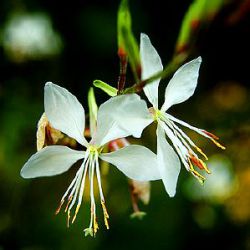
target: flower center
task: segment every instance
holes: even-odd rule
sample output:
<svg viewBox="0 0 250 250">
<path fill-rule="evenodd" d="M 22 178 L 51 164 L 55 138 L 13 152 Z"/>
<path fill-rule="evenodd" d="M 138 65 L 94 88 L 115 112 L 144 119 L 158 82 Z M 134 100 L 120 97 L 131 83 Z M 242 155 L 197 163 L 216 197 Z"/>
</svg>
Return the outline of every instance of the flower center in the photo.
<svg viewBox="0 0 250 250">
<path fill-rule="evenodd" d="M 162 112 L 159 110 L 153 107 L 150 107 L 149 110 L 150 114 L 151 114 L 155 122 L 156 121 L 157 123 L 157 121 L 162 120 Z"/>
<path fill-rule="evenodd" d="M 98 147 L 94 145 L 91 145 L 88 147 L 89 153 L 93 155 L 98 154 Z"/>
</svg>

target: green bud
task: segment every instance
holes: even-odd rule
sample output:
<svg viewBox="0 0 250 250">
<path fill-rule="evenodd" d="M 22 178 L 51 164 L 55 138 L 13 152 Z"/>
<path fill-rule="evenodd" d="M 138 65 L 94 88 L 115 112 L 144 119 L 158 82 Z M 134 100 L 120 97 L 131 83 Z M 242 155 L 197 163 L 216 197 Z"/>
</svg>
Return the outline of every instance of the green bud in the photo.
<svg viewBox="0 0 250 250">
<path fill-rule="evenodd" d="M 198 30 L 203 23 L 206 22 L 210 21 L 219 10 L 223 4 L 223 0 L 194 0 L 192 4 L 189 7 L 183 19 L 180 30 L 176 45 L 176 52 L 179 53 L 184 51 L 188 49 L 193 40 L 194 33 Z"/>
<path fill-rule="evenodd" d="M 117 28 L 118 40 L 118 54 L 120 58 L 123 57 L 128 56 L 128 59 L 133 73 L 136 81 L 140 80 L 141 68 L 140 57 L 138 44 L 132 32 L 131 23 L 132 23 L 129 9 L 128 2 L 127 0 L 122 0 L 118 10 Z"/>
<path fill-rule="evenodd" d="M 90 131 L 91 135 L 93 135 L 93 134 L 96 129 L 97 116 L 98 106 L 97 107 L 94 91 L 95 90 L 91 87 L 89 90 L 88 95 L 88 103 L 89 109 Z"/>
<path fill-rule="evenodd" d="M 93 83 L 94 86 L 101 89 L 110 96 L 116 96 L 117 94 L 117 89 L 104 82 L 100 80 L 95 80 Z"/>
</svg>

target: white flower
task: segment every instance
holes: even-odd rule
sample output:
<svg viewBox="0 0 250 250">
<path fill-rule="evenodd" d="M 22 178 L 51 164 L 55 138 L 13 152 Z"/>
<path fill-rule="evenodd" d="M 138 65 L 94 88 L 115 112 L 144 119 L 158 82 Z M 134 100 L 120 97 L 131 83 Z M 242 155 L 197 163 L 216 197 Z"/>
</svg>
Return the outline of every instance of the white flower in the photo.
<svg viewBox="0 0 250 250">
<path fill-rule="evenodd" d="M 32 178 L 44 176 L 51 176 L 60 174 L 66 171 L 78 160 L 84 159 L 72 182 L 63 196 L 57 212 L 59 212 L 63 203 L 67 199 L 66 209 L 68 216 L 68 226 L 70 221 L 70 211 L 77 202 L 75 213 L 72 220 L 73 224 L 82 201 L 85 184 L 86 175 L 89 174 L 90 184 L 91 212 L 91 216 L 89 228 L 85 229 L 85 234 L 95 235 L 98 228 L 96 217 L 96 209 L 94 193 L 94 176 L 96 175 L 100 197 L 104 215 L 104 220 L 107 228 L 109 228 L 108 221 L 109 216 L 106 209 L 104 197 L 102 189 L 99 162 L 99 158 L 114 165 L 128 177 L 140 181 L 155 180 L 160 178 L 157 167 L 156 155 L 148 149 L 142 146 L 136 145 L 130 145 L 111 153 L 102 153 L 103 146 L 108 142 L 115 139 L 131 135 L 139 137 L 144 127 L 151 122 L 145 102 L 140 97 L 135 94 L 116 97 L 112 98 L 100 106 L 97 116 L 97 126 L 95 131 L 91 131 L 92 137 L 89 143 L 83 136 L 85 125 L 85 113 L 83 107 L 78 101 L 76 97 L 63 88 L 51 83 L 46 83 L 45 88 L 45 112 L 48 119 L 52 126 L 76 140 L 87 149 L 84 151 L 73 150 L 65 146 L 48 146 L 42 149 L 35 154 L 26 162 L 21 171 L 22 178 Z M 115 120 L 119 119 L 119 125 Z"/>
<path fill-rule="evenodd" d="M 194 169 L 194 166 L 204 170 L 209 173 L 209 171 L 205 164 L 194 151 L 193 148 L 195 149 L 207 159 L 207 157 L 181 129 L 175 124 L 177 123 L 188 128 L 213 141 L 218 146 L 224 149 L 216 140 L 219 138 L 204 130 L 192 126 L 172 116 L 166 112 L 171 106 L 185 101 L 192 96 L 197 85 L 198 74 L 201 62 L 201 56 L 181 66 L 178 70 L 177 70 L 167 86 L 165 92 L 165 99 L 164 103 L 160 109 L 158 107 L 158 88 L 160 79 L 154 81 L 144 87 L 145 94 L 153 107 L 149 109 L 153 117 L 152 120 L 154 120 L 158 123 L 157 130 L 157 155 L 158 167 L 167 192 L 171 196 L 175 196 L 177 180 L 180 170 L 180 159 L 187 170 L 191 172 L 199 181 L 203 182 L 205 178 Z M 145 80 L 154 74 L 163 70 L 161 59 L 155 49 L 152 45 L 148 36 L 144 34 L 141 34 L 140 49 L 140 53 L 142 65 L 142 80 Z M 175 152 L 166 140 L 165 135 L 169 138 L 173 145 Z M 178 156 L 174 153 L 177 152 Z"/>
</svg>

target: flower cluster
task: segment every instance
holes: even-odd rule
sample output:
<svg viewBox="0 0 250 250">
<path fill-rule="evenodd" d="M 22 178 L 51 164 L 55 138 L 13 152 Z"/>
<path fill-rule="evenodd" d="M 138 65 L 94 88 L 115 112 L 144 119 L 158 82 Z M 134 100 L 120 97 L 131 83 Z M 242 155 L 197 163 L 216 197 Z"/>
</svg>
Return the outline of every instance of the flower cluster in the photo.
<svg viewBox="0 0 250 250">
<path fill-rule="evenodd" d="M 96 179 L 106 228 L 109 228 L 108 220 L 109 216 L 106 208 L 101 179 L 100 160 L 105 161 L 115 166 L 129 178 L 136 181 L 143 181 L 162 180 L 167 192 L 171 197 L 175 195 L 177 181 L 182 162 L 185 168 L 195 176 L 199 181 L 203 182 L 205 178 L 194 167 L 210 173 L 205 163 L 199 158 L 198 153 L 207 158 L 207 157 L 181 129 L 179 125 L 189 128 L 211 140 L 219 147 L 225 148 L 218 143 L 216 136 L 204 130 L 192 126 L 172 116 L 166 112 L 171 106 L 185 101 L 193 94 L 196 87 L 201 58 L 199 57 L 178 68 L 165 90 L 165 100 L 160 109 L 158 102 L 158 87 L 160 79 L 146 85 L 143 90 L 152 106 L 148 108 L 146 103 L 137 93 L 114 96 L 100 106 L 98 110 L 96 104 L 89 105 L 90 120 L 89 122 L 90 140 L 85 137 L 85 113 L 84 109 L 75 96 L 65 89 L 50 82 L 45 84 L 44 93 L 44 104 L 45 112 L 43 128 L 48 124 L 57 136 L 57 140 L 65 135 L 75 140 L 83 150 L 76 150 L 64 145 L 60 145 L 53 143 L 44 144 L 42 139 L 39 143 L 39 150 L 26 162 L 21 171 L 21 177 L 26 178 L 32 178 L 57 175 L 65 172 L 75 163 L 79 160 L 80 166 L 74 178 L 62 198 L 56 213 L 60 211 L 62 205 L 66 202 L 65 211 L 67 215 L 68 225 L 74 222 L 82 202 L 87 176 L 90 184 L 90 224 L 85 230 L 85 235 L 94 236 L 98 229 L 98 225 L 96 213 L 95 190 L 94 180 Z M 142 34 L 140 44 L 140 54 L 142 66 L 142 81 L 163 69 L 160 57 L 146 34 Z M 155 153 L 143 146 L 126 144 L 122 147 L 117 147 L 111 152 L 105 152 L 105 145 L 109 144 L 113 145 L 116 140 L 130 136 L 140 138 L 143 130 L 153 122 L 157 122 L 156 134 L 157 138 L 157 152 Z M 39 131 L 39 140 L 43 133 Z M 70 213 L 74 209 L 73 215 Z"/>
</svg>

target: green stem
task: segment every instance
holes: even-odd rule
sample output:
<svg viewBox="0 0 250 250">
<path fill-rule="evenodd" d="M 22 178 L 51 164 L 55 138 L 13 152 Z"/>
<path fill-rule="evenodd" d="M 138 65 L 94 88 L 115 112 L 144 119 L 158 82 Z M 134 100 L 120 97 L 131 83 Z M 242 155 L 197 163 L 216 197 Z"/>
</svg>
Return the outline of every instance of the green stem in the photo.
<svg viewBox="0 0 250 250">
<path fill-rule="evenodd" d="M 118 51 L 118 55 L 120 59 L 120 72 L 118 82 L 118 95 L 122 92 L 125 86 L 126 79 L 126 75 L 127 69 L 128 59 L 127 55 L 122 54 L 121 56 Z"/>
<path fill-rule="evenodd" d="M 164 70 L 155 74 L 147 79 L 141 81 L 135 84 L 131 87 L 125 89 L 124 91 L 120 92 L 120 94 L 124 94 L 137 93 L 141 91 L 146 85 L 160 78 L 163 79 L 168 77 L 185 61 L 188 55 L 188 53 L 183 53 L 173 57 L 173 58 L 170 62 L 164 69 Z"/>
</svg>

